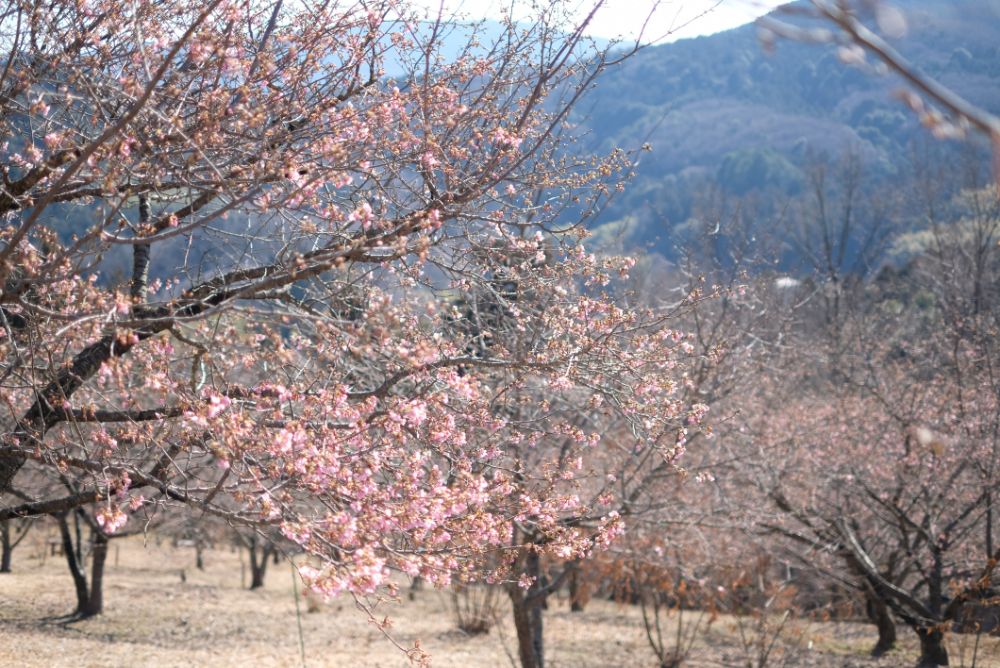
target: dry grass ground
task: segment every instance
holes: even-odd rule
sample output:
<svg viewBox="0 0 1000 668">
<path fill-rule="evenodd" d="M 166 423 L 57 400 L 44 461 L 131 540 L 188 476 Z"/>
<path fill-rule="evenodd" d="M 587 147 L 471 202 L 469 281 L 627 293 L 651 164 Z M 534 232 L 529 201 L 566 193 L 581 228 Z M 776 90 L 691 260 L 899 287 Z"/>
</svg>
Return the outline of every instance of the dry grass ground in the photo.
<svg viewBox="0 0 1000 668">
<path fill-rule="evenodd" d="M 271 566 L 264 589 L 252 592 L 241 588 L 241 556 L 225 548 L 207 551 L 205 571 L 194 569 L 194 551 L 135 538 L 112 542 L 105 589 L 106 613 L 98 618 L 66 624 L 51 620 L 72 609 L 72 584 L 62 557 L 45 556 L 45 538 L 40 533 L 33 544 L 21 545 L 15 554 L 14 573 L 0 576 L 0 666 L 83 668 L 93 666 L 302 666 L 292 574 L 287 562 Z M 649 667 L 656 665 L 645 640 L 638 610 L 604 601 L 593 601 L 584 613 L 570 613 L 565 600 L 555 600 L 545 616 L 548 668 Z M 393 619 L 392 635 L 403 647 L 418 642 L 431 656 L 433 666 L 461 668 L 510 666 L 509 652 L 514 652 L 513 630 L 505 619 L 488 634 L 469 638 L 456 629 L 447 595 L 427 590 L 416 593 L 416 600 L 382 604 L 376 611 Z M 408 661 L 347 598 L 310 615 L 300 603 L 306 666 L 408 666 Z M 915 654 L 908 630 L 899 629 L 907 644 L 900 653 L 877 662 L 865 657 L 865 650 L 875 642 L 869 626 L 797 621 L 786 627 L 787 643 L 780 643 L 769 665 L 826 668 L 912 666 Z M 688 666 L 746 666 L 738 619 L 720 618 L 698 637 Z M 981 645 L 977 667 L 1000 666 L 1000 651 L 992 640 Z M 953 659 L 953 665 L 971 665 L 971 637 L 952 638 L 953 653 L 965 644 L 967 657 Z"/>
</svg>

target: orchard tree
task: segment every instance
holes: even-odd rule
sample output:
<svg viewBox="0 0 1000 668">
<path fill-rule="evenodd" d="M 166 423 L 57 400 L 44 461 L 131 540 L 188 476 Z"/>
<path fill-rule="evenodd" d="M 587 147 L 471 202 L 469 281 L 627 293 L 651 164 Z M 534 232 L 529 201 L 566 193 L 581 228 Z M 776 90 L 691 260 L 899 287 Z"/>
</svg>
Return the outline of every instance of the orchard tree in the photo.
<svg viewBox="0 0 1000 668">
<path fill-rule="evenodd" d="M 10 573 L 12 569 L 13 550 L 25 539 L 37 518 L 29 517 L 16 520 L 8 519 L 0 521 L 0 564 L 0 573 Z"/>
<path fill-rule="evenodd" d="M 499 366 L 481 374 L 483 411 L 493 421 L 488 429 L 467 433 L 487 458 L 477 473 L 503 486 L 504 493 L 488 500 L 490 514 L 508 521 L 494 529 L 502 537 L 503 549 L 487 571 L 470 572 L 466 577 L 503 582 L 511 602 L 522 667 L 544 666 L 543 610 L 547 596 L 562 586 L 574 571 L 572 564 L 609 543 L 623 529 L 622 518 L 647 502 L 643 494 L 653 479 L 673 474 L 688 439 L 698 433 L 707 407 L 688 394 L 683 379 L 694 361 L 687 335 L 666 326 L 678 310 L 688 309 L 706 296 L 692 293 L 674 303 L 625 308 L 624 276 L 634 264 L 627 258 L 590 256 L 577 246 L 574 265 L 585 267 L 583 284 L 572 284 L 574 272 L 551 244 L 540 245 L 539 238 L 513 239 L 501 255 L 493 248 L 468 255 L 469 274 L 481 275 L 486 281 L 465 291 L 464 297 L 451 305 L 452 326 L 465 334 L 469 354 L 478 359 L 505 359 L 530 355 L 544 340 L 550 350 L 562 349 L 570 363 L 559 376 L 539 375 L 536 368 Z"/>
<path fill-rule="evenodd" d="M 20 474 L 23 488 L 43 500 L 31 501 L 31 496 L 19 490 L 14 494 L 26 502 L 0 510 L 1 522 L 23 527 L 45 515 L 50 515 L 58 528 L 60 545 L 72 580 L 76 598 L 76 608 L 66 619 L 80 619 L 101 614 L 104 607 L 104 585 L 110 540 L 158 529 L 165 515 L 156 512 L 158 506 L 138 496 L 131 496 L 127 486 L 122 485 L 106 487 L 101 495 L 91 497 L 81 494 L 80 481 L 75 477 L 54 467 L 40 466 L 34 461 L 28 462 Z M 67 495 L 82 501 L 75 506 L 62 503 L 48 504 L 47 499 L 65 499 Z M 94 498 L 89 502 L 81 500 L 86 498 Z M 137 521 L 129 522 L 133 516 Z"/>
<path fill-rule="evenodd" d="M 961 605 L 977 597 L 988 586 L 993 556 L 985 552 L 989 529 L 984 521 L 988 491 L 992 483 L 975 472 L 972 462 L 983 456 L 980 443 L 955 439 L 922 426 L 908 430 L 897 421 L 900 417 L 912 423 L 946 419 L 928 396 L 906 396 L 916 403 L 914 413 L 892 416 L 876 407 L 879 399 L 866 394 L 838 400 L 828 393 L 824 399 L 788 405 L 784 416 L 767 416 L 785 448 L 768 447 L 769 456 L 787 455 L 787 461 L 771 476 L 769 494 L 781 518 L 778 525 L 781 534 L 799 539 L 817 554 L 826 551 L 843 560 L 842 574 L 917 632 L 921 643 L 920 666 L 948 665 L 943 632 L 958 618 Z M 879 651 L 886 651 L 895 635 L 890 627 L 880 631 Z"/>
<path fill-rule="evenodd" d="M 761 455 L 750 468 L 778 516 L 766 526 L 812 552 L 830 554 L 841 561 L 840 576 L 862 590 L 877 609 L 882 651 L 895 640 L 889 612 L 918 632 L 921 644 L 920 665 L 947 665 L 944 631 L 966 618 L 978 599 L 989 598 L 997 559 L 995 495 L 1000 395 L 995 369 L 998 296 L 990 277 L 997 271 L 1000 215 L 994 189 L 967 192 L 950 205 L 959 218 L 949 225 L 936 224 L 907 243 L 924 245 L 905 271 L 907 286 L 890 277 L 868 287 L 841 328 L 839 342 L 803 338 L 801 350 L 782 359 L 786 375 L 760 384 L 751 433 Z"/>
<path fill-rule="evenodd" d="M 639 444 L 626 419 L 609 417 L 603 404 L 588 407 L 583 418 L 604 435 L 606 456 L 586 458 L 588 464 L 601 466 L 590 475 L 592 488 L 619 513 L 625 534 L 610 550 L 588 556 L 586 551 L 566 554 L 548 569 L 548 583 L 529 589 L 527 599 L 538 598 L 569 581 L 571 605 L 580 603 L 581 587 L 609 589 L 619 599 L 642 605 L 644 628 L 651 647 L 661 665 L 680 665 L 705 617 L 700 613 L 680 613 L 680 606 L 709 610 L 719 602 L 711 589 L 733 578 L 722 574 L 731 563 L 722 555 L 745 552 L 746 541 L 739 525 L 742 490 L 729 488 L 725 472 L 732 464 L 725 449 L 717 447 L 716 432 L 726 434 L 734 424 L 741 397 L 759 381 L 761 362 L 766 359 L 763 342 L 775 336 L 776 320 L 771 309 L 763 308 L 758 287 L 743 284 L 761 256 L 750 234 L 743 234 L 738 220 L 720 216 L 716 230 L 677 250 L 682 261 L 670 266 L 653 256 L 641 257 L 628 280 L 616 288 L 624 300 L 650 309 L 686 295 L 673 320 L 674 359 L 678 362 L 674 401 L 688 408 L 673 459 L 629 457 L 627 453 Z M 729 239 L 722 254 L 713 239 L 721 233 Z M 721 470 L 718 482 L 711 474 Z"/>
<path fill-rule="evenodd" d="M 540 551 L 567 556 L 607 544 L 619 527 L 599 483 L 588 482 L 586 495 L 572 491 L 574 472 L 593 454 L 613 472 L 677 459 L 684 422 L 705 411 L 676 397 L 678 362 L 669 352 L 683 336 L 666 329 L 670 308 L 620 305 L 601 287 L 632 266 L 626 258 L 596 258 L 583 247 L 575 221 L 600 204 L 612 177 L 629 163 L 625 154 L 575 160 L 556 149 L 572 141 L 563 131 L 567 112 L 608 63 L 608 55 L 586 49 L 585 25 L 561 22 L 561 2 L 542 7 L 536 22 L 511 23 L 499 39 L 464 35 L 469 45 L 450 63 L 441 56 L 441 40 L 458 29 L 439 21 L 419 22 L 404 2 L 104 2 L 60 3 L 46 9 L 14 4 L 0 18 L 6 65 L 0 73 L 0 121 L 11 140 L 4 146 L 0 262 L 4 427 L 0 456 L 0 491 L 15 489 L 30 498 L 2 510 L 5 517 L 64 512 L 95 502 L 103 532 L 121 528 L 131 507 L 157 514 L 183 504 L 232 524 L 280 531 L 324 564 L 302 572 L 311 586 L 325 593 L 369 594 L 387 585 L 391 568 L 443 585 L 469 572 L 485 553 L 502 548 L 520 560 Z M 483 345 L 491 330 L 454 324 L 467 316 L 455 296 L 492 293 L 517 344 Z M 27 461 L 71 480 L 74 491 L 50 498 L 20 486 Z M 598 421 L 580 423 L 581 401 L 607 406 L 630 441 L 602 448 Z M 535 306 L 523 309 L 492 277 L 501 265 Z M 544 440 L 546 455 L 525 455 Z"/>
<path fill-rule="evenodd" d="M 251 579 L 248 588 L 252 590 L 264 587 L 269 562 L 273 561 L 277 564 L 282 552 L 281 537 L 277 535 L 262 535 L 256 532 L 245 532 L 235 531 L 233 539 L 238 549 L 246 551 L 249 563 Z"/>
</svg>

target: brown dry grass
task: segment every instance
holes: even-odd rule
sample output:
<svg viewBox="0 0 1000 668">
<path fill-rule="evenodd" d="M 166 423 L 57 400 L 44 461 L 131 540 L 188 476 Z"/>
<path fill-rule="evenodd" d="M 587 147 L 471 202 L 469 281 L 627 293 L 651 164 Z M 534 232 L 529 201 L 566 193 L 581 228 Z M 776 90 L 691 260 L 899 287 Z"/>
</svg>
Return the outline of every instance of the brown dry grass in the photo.
<svg viewBox="0 0 1000 668">
<path fill-rule="evenodd" d="M 66 624 L 51 620 L 72 609 L 73 587 L 62 557 L 45 556 L 45 538 L 40 532 L 33 543 L 21 546 L 15 554 L 15 573 L 0 576 L 0 666 L 48 667 L 63 666 L 301 666 L 292 575 L 287 561 L 271 567 L 264 590 L 251 592 L 241 588 L 241 556 L 225 548 L 207 552 L 205 572 L 194 569 L 194 551 L 136 538 L 112 542 L 105 590 L 106 612 L 102 617 Z M 554 600 L 545 616 L 548 668 L 617 666 L 646 667 L 654 665 L 636 608 L 594 600 L 584 613 L 569 613 L 566 600 Z M 419 641 L 437 667 L 510 667 L 509 652 L 514 652 L 513 631 L 506 618 L 488 634 L 469 638 L 456 629 L 447 596 L 436 591 L 420 591 L 415 600 L 380 604 L 376 613 L 393 619 L 392 636 L 404 647 Z M 317 614 L 306 614 L 306 603 L 299 604 L 307 666 L 408 666 L 407 658 L 346 598 L 329 604 Z M 832 668 L 912 665 L 915 656 L 910 632 L 899 629 L 907 645 L 901 653 L 875 663 L 864 655 L 875 639 L 867 625 L 797 622 L 790 626 L 773 665 Z M 688 666 L 746 666 L 736 618 L 721 618 L 699 637 Z M 978 667 L 1000 666 L 996 645 L 992 640 L 980 649 Z M 971 647 L 971 637 L 952 638 L 953 652 L 961 643 Z"/>
</svg>

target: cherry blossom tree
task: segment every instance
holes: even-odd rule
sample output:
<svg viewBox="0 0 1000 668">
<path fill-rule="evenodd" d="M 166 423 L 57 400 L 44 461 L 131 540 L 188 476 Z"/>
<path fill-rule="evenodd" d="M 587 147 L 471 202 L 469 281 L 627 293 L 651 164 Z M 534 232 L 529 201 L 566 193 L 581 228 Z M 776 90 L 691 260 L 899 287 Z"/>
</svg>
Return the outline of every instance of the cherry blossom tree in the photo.
<svg viewBox="0 0 1000 668">
<path fill-rule="evenodd" d="M 688 335 L 666 326 L 706 296 L 692 292 L 671 303 L 622 308 L 627 295 L 633 294 L 623 276 L 633 265 L 630 259 L 578 255 L 590 282 L 605 283 L 612 268 L 617 276 L 600 299 L 597 285 L 570 287 L 558 277 L 568 269 L 563 261 L 550 261 L 551 246 L 539 251 L 538 240 L 528 240 L 499 256 L 490 252 L 480 272 L 489 281 L 453 305 L 453 323 L 465 333 L 477 358 L 520 356 L 546 339 L 550 345 L 571 345 L 565 353 L 574 359 L 561 376 L 546 377 L 524 368 L 496 368 L 482 379 L 492 398 L 488 409 L 502 444 L 491 453 L 487 476 L 505 486 L 506 494 L 490 500 L 492 513 L 509 520 L 502 530 L 504 547 L 494 568 L 467 576 L 494 582 L 501 578 L 511 602 L 522 667 L 544 666 L 543 611 L 546 597 L 564 584 L 574 571 L 573 564 L 608 544 L 624 527 L 622 519 L 645 506 L 647 490 L 654 480 L 675 473 L 687 440 L 698 434 L 708 407 L 686 391 L 685 372 L 696 361 Z M 530 271 L 553 281 L 554 291 L 542 290 L 527 277 Z M 599 347 L 628 364 L 621 366 L 590 354 Z M 595 371 L 605 378 L 600 386 L 593 382 Z M 578 324 L 569 332 L 564 327 L 575 319 Z M 566 302 L 572 288 L 578 299 Z"/>
<path fill-rule="evenodd" d="M 921 641 L 920 666 L 948 665 L 944 633 L 967 614 L 962 609 L 989 595 L 997 557 L 994 501 L 996 449 L 1000 408 L 994 369 L 997 296 L 988 276 L 996 270 L 999 219 L 994 191 L 969 191 L 950 204 L 958 220 L 918 234 L 924 249 L 909 262 L 905 287 L 892 278 L 877 282 L 858 295 L 852 313 L 825 343 L 810 338 L 780 363 L 787 375 L 762 383 L 749 435 L 760 456 L 750 469 L 775 510 L 775 519 L 760 518 L 770 529 L 816 554 L 827 554 L 841 561 L 833 576 L 852 581 L 881 609 L 879 650 L 885 650 L 895 638 L 888 612 L 915 630 Z"/>
<path fill-rule="evenodd" d="M 404 2 L 102 2 L 60 3 L 47 12 L 13 4 L 0 18 L 5 51 L 0 118 L 10 139 L 4 147 L 0 257 L 3 435 L 0 445 L 0 489 L 28 497 L 0 510 L 2 518 L 64 512 L 95 503 L 95 521 L 105 535 L 126 526 L 129 512 L 164 513 L 183 505 L 232 524 L 279 531 L 323 564 L 300 572 L 321 593 L 367 595 L 388 586 L 392 568 L 442 585 L 469 575 L 488 551 L 513 555 L 497 578 L 532 572 L 514 563 L 546 553 L 569 557 L 607 544 L 618 531 L 611 477 L 673 463 L 682 451 L 686 421 L 698 422 L 706 408 L 677 394 L 684 336 L 667 327 L 676 304 L 631 308 L 603 286 L 632 267 L 630 259 L 593 256 L 576 221 L 600 205 L 614 176 L 630 164 L 625 153 L 576 159 L 567 154 L 566 114 L 608 63 L 610 55 L 587 49 L 583 23 L 565 23 L 558 2 L 542 7 L 536 21 L 508 25 L 498 39 L 440 21 L 420 22 Z M 72 481 L 72 490 L 52 497 L 26 486 L 28 464 Z M 468 46 L 451 62 L 441 56 L 441 42 L 463 30 Z M 628 440 L 601 441 L 608 420 Z"/>
<path fill-rule="evenodd" d="M 731 422 L 737 398 L 756 382 L 760 357 L 751 342 L 764 339 L 775 322 L 746 283 L 748 270 L 758 257 L 748 236 L 740 240 L 734 220 L 720 222 L 733 237 L 726 256 L 720 257 L 708 238 L 679 250 L 683 261 L 671 267 L 654 257 L 640 258 L 629 279 L 617 286 L 617 293 L 633 304 L 655 309 L 673 303 L 676 309 L 669 334 L 676 367 L 673 400 L 685 411 L 683 426 L 668 459 L 645 453 L 629 419 L 599 402 L 587 402 L 587 410 L 576 418 L 580 428 L 603 434 L 602 452 L 573 458 L 556 459 L 567 450 L 566 438 L 553 439 L 560 449 L 535 447 L 521 456 L 573 473 L 578 496 L 587 491 L 596 503 L 616 509 L 624 535 L 608 552 L 538 550 L 550 558 L 543 562 L 524 552 L 517 566 L 531 579 L 524 594 L 509 587 L 517 621 L 518 607 L 528 608 L 518 626 L 531 627 L 535 647 L 541 648 L 542 604 L 544 597 L 568 581 L 571 587 L 571 603 L 578 603 L 580 580 L 592 586 L 599 581 L 625 600 L 651 606 L 644 619 L 651 646 L 663 665 L 681 657 L 673 655 L 687 643 L 664 643 L 660 617 L 679 586 L 691 594 L 684 605 L 712 607 L 716 597 L 693 590 L 705 586 L 710 574 L 726 569 L 723 544 L 746 546 L 740 530 L 729 518 L 734 509 L 710 474 L 729 465 L 727 452 L 715 446 L 714 430 Z M 577 527 L 589 519 L 564 513 L 562 523 Z M 578 411 L 582 401 L 564 402 L 564 410 Z M 531 537 L 531 544 L 543 547 L 546 533 Z M 553 396 L 544 395 L 550 406 L 556 407 Z M 545 570 L 547 581 L 534 574 Z M 686 624 L 682 615 L 676 631 Z"/>
</svg>

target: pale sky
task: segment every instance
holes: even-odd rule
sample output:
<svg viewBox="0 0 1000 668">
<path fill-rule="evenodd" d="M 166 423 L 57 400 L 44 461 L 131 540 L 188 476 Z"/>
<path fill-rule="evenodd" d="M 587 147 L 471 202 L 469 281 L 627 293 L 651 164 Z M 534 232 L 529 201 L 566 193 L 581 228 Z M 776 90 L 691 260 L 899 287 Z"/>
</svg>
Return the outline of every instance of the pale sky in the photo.
<svg viewBox="0 0 1000 668">
<path fill-rule="evenodd" d="M 644 41 L 662 38 L 666 41 L 686 37 L 709 34 L 747 23 L 789 0 L 661 0 L 650 21 L 644 36 Z M 599 13 L 589 31 L 594 37 L 634 39 L 657 0 L 607 0 L 606 5 Z M 532 4 L 522 0 L 416 0 L 416 4 L 423 5 L 436 12 L 443 1 L 446 13 L 459 13 L 471 18 L 497 18 L 512 4 L 524 6 Z M 564 4 L 568 9 L 580 11 L 591 3 L 582 0 L 565 0 Z"/>
</svg>

